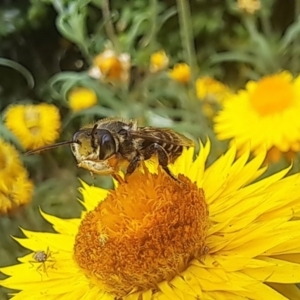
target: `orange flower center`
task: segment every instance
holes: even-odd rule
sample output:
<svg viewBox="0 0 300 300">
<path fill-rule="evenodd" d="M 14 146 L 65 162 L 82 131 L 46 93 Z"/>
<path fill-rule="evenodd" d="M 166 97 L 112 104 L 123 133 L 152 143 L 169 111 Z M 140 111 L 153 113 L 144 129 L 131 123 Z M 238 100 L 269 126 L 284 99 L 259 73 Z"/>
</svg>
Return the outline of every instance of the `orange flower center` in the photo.
<svg viewBox="0 0 300 300">
<path fill-rule="evenodd" d="M 295 93 L 292 84 L 278 75 L 274 75 L 263 78 L 258 84 L 256 88 L 250 96 L 250 101 L 255 110 L 262 116 L 280 113 L 294 104 L 295 100 Z"/>
<path fill-rule="evenodd" d="M 140 291 L 155 287 L 160 281 L 172 279 L 176 275 L 185 270 L 191 259 L 202 256 L 205 252 L 205 241 L 208 224 L 208 210 L 202 190 L 184 176 L 179 176 L 180 182 L 176 181 L 162 171 L 155 175 L 145 170 L 145 175 L 137 171 L 131 176 L 128 184 L 122 184 L 115 190 L 110 193 L 107 198 L 85 216 L 79 228 L 74 248 L 74 257 L 79 266 L 84 270 L 87 276 L 104 290 L 117 296 L 122 297 L 133 291 Z"/>
<path fill-rule="evenodd" d="M 121 75 L 122 71 L 123 73 L 123 68 L 122 64 L 118 58 L 116 57 L 107 57 L 109 58 L 104 58 L 98 59 L 96 58 L 95 62 L 101 71 L 105 76 L 106 77 L 110 79 L 120 79 Z"/>
</svg>

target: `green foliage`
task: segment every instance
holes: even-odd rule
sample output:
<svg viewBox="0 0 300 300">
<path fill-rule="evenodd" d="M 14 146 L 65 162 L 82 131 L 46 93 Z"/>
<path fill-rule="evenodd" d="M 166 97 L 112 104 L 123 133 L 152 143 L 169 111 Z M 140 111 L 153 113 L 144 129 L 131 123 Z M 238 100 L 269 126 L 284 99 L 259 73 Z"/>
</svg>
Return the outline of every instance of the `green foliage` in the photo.
<svg viewBox="0 0 300 300">
<path fill-rule="evenodd" d="M 294 73 L 295 75 L 299 73 L 300 66 L 298 61 L 299 49 L 299 38 L 300 22 L 299 15 L 300 11 L 296 12 L 293 22 L 286 27 L 272 28 L 272 11 L 275 1 L 267 1 L 263 3 L 263 9 L 254 15 L 244 14 L 237 10 L 234 2 L 230 0 L 231 4 L 230 8 L 233 13 L 240 17 L 241 23 L 235 29 L 237 36 L 231 43 L 228 50 L 220 53 L 216 53 L 211 56 L 211 64 L 218 64 L 228 62 L 235 62 L 242 63 L 243 67 L 243 73 L 244 81 L 251 79 L 256 80 L 265 75 L 275 73 L 285 69 Z"/>
<path fill-rule="evenodd" d="M 18 72 L 23 75 L 27 82 L 29 88 L 34 88 L 34 79 L 31 73 L 24 67 L 20 64 L 14 61 L 8 59 L 2 58 L 0 58 L 0 65 L 12 68 L 16 70 Z"/>
</svg>

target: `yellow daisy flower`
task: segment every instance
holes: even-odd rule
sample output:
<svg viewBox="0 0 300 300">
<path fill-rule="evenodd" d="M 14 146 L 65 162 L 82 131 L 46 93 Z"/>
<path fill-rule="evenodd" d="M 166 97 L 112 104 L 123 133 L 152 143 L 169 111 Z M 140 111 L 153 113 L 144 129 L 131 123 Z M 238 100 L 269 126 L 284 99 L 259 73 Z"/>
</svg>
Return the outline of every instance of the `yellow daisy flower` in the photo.
<svg viewBox="0 0 300 300">
<path fill-rule="evenodd" d="M 51 104 L 42 103 L 37 105 L 13 105 L 9 107 L 5 115 L 5 124 L 15 135 L 25 149 L 33 149 L 53 143 L 59 136 L 59 132 L 61 124 L 59 112 L 58 108 Z"/>
<path fill-rule="evenodd" d="M 230 90 L 226 85 L 221 82 L 216 80 L 213 78 L 209 76 L 204 76 L 197 79 L 195 84 L 196 88 L 197 97 L 202 100 L 207 99 L 207 101 L 221 103 L 227 96 L 231 94 Z"/>
<path fill-rule="evenodd" d="M 231 93 L 230 89 L 224 84 L 220 82 L 209 76 L 205 76 L 197 79 L 195 83 L 196 90 L 197 96 L 203 103 L 203 110 L 206 116 L 210 118 L 214 116 L 217 111 L 216 104 L 222 105 L 221 104 Z"/>
<path fill-rule="evenodd" d="M 168 65 L 169 63 L 169 59 L 165 52 L 166 51 L 161 50 L 152 54 L 150 58 L 150 72 L 154 73 L 165 69 Z"/>
<path fill-rule="evenodd" d="M 41 212 L 44 218 L 52 224 L 57 233 L 34 232 L 23 230 L 26 238 L 15 238 L 19 243 L 34 252 L 19 259 L 21 263 L 0 269 L 8 278 L 0 281 L 0 285 L 8 288 L 22 290 L 11 299 L 17 300 L 36 299 L 102 299 L 113 300 L 166 299 L 206 299 L 210 300 L 227 299 L 300 299 L 300 293 L 295 283 L 300 282 L 300 213 L 299 174 L 284 178 L 288 169 L 261 180 L 256 180 L 266 169 L 261 167 L 265 153 L 250 161 L 248 152 L 235 161 L 236 149 L 232 148 L 207 169 L 206 164 L 210 151 L 210 144 L 206 143 L 194 161 L 194 149 L 186 150 L 170 169 L 179 176 L 180 182 L 175 181 L 159 169 L 157 174 L 150 173 L 146 167 L 143 173 L 136 171 L 126 184 L 121 184 L 112 192 L 83 183 L 82 193 L 86 210 L 79 219 L 61 219 Z"/>
<path fill-rule="evenodd" d="M 83 110 L 91 107 L 96 105 L 97 103 L 97 97 L 96 93 L 92 90 L 84 87 L 76 87 L 69 92 L 68 96 L 68 100 L 70 108 L 75 112 Z"/>
<path fill-rule="evenodd" d="M 124 53 L 117 55 L 113 50 L 107 49 L 98 55 L 94 58 L 93 67 L 89 71 L 89 75 L 94 78 L 99 79 L 110 82 L 128 82 L 131 65 L 130 59 L 130 55 L 128 53 Z"/>
<path fill-rule="evenodd" d="M 174 80 L 183 84 L 185 84 L 189 82 L 191 77 L 191 71 L 189 66 L 185 63 L 179 63 L 175 65 L 172 70 L 169 71 L 169 76 Z"/>
<path fill-rule="evenodd" d="M 268 160 L 275 161 L 279 158 L 278 152 L 284 155 L 290 156 L 292 152 L 297 153 L 300 149 L 300 124 L 299 120 L 300 110 L 300 76 L 294 79 L 290 73 L 286 72 L 264 77 L 257 82 L 250 81 L 246 86 L 246 89 L 230 96 L 224 103 L 223 109 L 215 119 L 215 132 L 220 140 L 232 139 L 231 142 L 235 144 L 241 153 L 247 151 L 249 144 L 251 149 L 256 155 L 265 147 L 268 151 Z"/>
<path fill-rule="evenodd" d="M 7 143 L 0 138 L 0 214 L 5 214 L 10 213 L 22 206 L 30 202 L 32 198 L 33 188 L 32 182 L 28 179 L 28 175 L 19 158 L 17 150 L 11 145 Z"/>
<path fill-rule="evenodd" d="M 253 14 L 257 11 L 261 9 L 261 1 L 259 0 L 238 0 L 237 3 L 238 9 L 245 12 L 249 14 Z"/>
</svg>

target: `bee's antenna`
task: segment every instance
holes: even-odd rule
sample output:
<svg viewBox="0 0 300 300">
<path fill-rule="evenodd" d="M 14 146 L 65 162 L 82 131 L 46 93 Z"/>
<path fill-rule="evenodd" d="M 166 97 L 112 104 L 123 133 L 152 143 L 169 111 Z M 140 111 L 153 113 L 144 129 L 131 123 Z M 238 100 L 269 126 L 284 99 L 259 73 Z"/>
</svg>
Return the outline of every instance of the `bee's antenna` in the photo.
<svg viewBox="0 0 300 300">
<path fill-rule="evenodd" d="M 95 133 L 97 128 L 97 124 L 95 124 L 91 132 L 91 145 L 94 149 L 96 148 L 95 139 Z"/>
<path fill-rule="evenodd" d="M 66 145 L 74 144 L 75 143 L 80 144 L 80 142 L 78 141 L 63 141 L 65 142 L 61 142 L 54 144 L 46 146 L 31 150 L 26 152 L 25 155 L 31 155 L 41 151 L 43 151 L 55 148 Z"/>
<path fill-rule="evenodd" d="M 93 136 L 97 128 L 97 124 L 95 124 L 91 132 L 92 137 Z"/>
</svg>

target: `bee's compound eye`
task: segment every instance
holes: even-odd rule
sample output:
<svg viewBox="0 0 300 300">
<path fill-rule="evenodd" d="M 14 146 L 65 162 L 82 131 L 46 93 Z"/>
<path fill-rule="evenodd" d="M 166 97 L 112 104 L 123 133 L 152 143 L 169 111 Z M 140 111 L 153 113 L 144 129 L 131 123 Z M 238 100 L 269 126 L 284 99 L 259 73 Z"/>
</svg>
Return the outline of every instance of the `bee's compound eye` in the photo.
<svg viewBox="0 0 300 300">
<path fill-rule="evenodd" d="M 114 139 L 111 133 L 107 131 L 107 132 L 102 135 L 101 140 L 100 149 L 100 153 L 99 158 L 102 160 L 104 160 L 116 153 L 116 144 Z"/>
<path fill-rule="evenodd" d="M 79 141 L 79 137 L 81 134 L 81 132 L 79 131 L 77 132 L 73 135 L 72 141 Z"/>
</svg>

